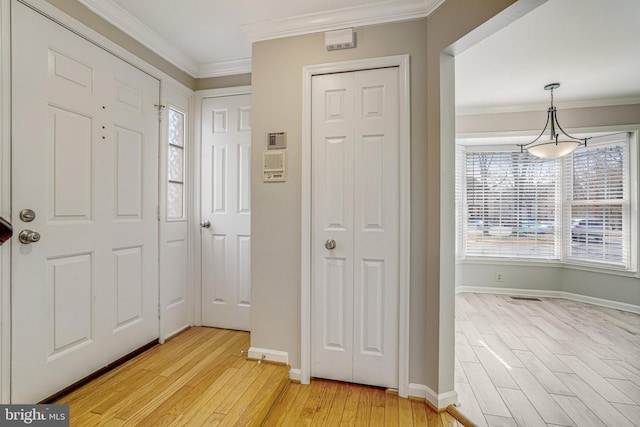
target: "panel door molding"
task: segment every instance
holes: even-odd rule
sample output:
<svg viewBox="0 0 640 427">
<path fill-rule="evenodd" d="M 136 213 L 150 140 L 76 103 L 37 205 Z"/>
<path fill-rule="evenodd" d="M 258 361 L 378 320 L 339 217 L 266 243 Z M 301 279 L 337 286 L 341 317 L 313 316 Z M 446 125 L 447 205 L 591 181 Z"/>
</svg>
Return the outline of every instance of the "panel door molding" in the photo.
<svg viewBox="0 0 640 427">
<path fill-rule="evenodd" d="M 12 175 L 13 219 L 25 208 L 35 210 L 36 218 L 31 222 L 14 221 L 17 230 L 30 229 L 40 233 L 40 241 L 27 244 L 12 239 L 12 337 L 11 398 L 13 402 L 38 402 L 158 337 L 159 330 L 158 315 L 158 119 L 159 81 L 20 3 L 14 2 L 12 8 Z"/>
<path fill-rule="evenodd" d="M 203 98 L 201 109 L 201 224 L 207 224 L 201 228 L 202 290 L 201 312 L 203 325 L 242 330 L 250 330 L 251 289 L 251 190 L 250 185 L 251 163 L 251 94 L 238 94 L 226 96 Z"/>
<path fill-rule="evenodd" d="M 303 70 L 302 136 L 301 235 L 301 361 L 300 370 L 292 370 L 292 377 L 299 378 L 304 385 L 310 382 L 312 367 L 312 248 L 312 113 L 312 81 L 315 76 L 390 67 L 398 67 L 398 82 L 399 158 L 399 238 L 398 305 L 399 309 L 398 322 L 398 387 L 400 396 L 407 397 L 409 390 L 408 368 L 409 364 L 409 334 L 410 206 L 410 98 L 409 55 L 399 55 L 306 66 Z"/>
<path fill-rule="evenodd" d="M 311 258 L 312 262 L 311 305 L 311 375 L 325 378 L 393 388 L 398 388 L 399 211 L 399 165 L 398 68 L 389 68 L 346 73 L 314 76 L 312 86 L 312 199 Z"/>
</svg>

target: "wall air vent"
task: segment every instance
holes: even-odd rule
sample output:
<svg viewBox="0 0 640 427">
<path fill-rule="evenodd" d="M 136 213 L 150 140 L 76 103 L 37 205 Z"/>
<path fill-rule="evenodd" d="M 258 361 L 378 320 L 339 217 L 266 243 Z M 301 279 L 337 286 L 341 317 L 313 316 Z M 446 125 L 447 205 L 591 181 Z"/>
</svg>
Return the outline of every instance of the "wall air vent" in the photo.
<svg viewBox="0 0 640 427">
<path fill-rule="evenodd" d="M 537 298 L 533 297 L 515 296 L 511 296 L 510 298 L 514 300 L 529 301 L 536 301 L 540 302 L 541 300 Z"/>
</svg>

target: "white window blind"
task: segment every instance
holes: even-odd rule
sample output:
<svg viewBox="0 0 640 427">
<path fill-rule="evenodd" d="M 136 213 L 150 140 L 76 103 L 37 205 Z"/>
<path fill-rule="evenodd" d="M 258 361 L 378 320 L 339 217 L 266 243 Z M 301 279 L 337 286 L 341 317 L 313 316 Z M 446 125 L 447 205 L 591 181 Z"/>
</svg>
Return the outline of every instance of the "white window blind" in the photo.
<svg viewBox="0 0 640 427">
<path fill-rule="evenodd" d="M 575 151 L 572 156 L 566 156 L 564 168 L 570 172 L 566 174 L 564 194 L 565 198 L 564 207 L 565 226 L 570 229 L 570 238 L 566 239 L 566 251 L 567 261 L 572 262 L 604 263 L 626 269 L 629 265 L 629 214 L 628 177 L 628 158 L 626 141 L 617 141 L 610 143 L 591 146 Z"/>
<path fill-rule="evenodd" d="M 466 153 L 464 169 L 464 219 L 465 255 L 516 258 L 553 259 L 558 257 L 556 247 L 556 221 L 558 185 L 558 162 L 545 160 L 532 156 L 527 153 L 512 152 L 471 151 Z"/>
</svg>

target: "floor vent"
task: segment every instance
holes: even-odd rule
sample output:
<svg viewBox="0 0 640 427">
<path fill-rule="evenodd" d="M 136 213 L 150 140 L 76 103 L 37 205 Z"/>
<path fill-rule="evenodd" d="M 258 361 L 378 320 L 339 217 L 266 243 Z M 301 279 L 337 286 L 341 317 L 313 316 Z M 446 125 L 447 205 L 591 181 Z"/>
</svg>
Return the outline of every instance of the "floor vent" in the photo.
<svg viewBox="0 0 640 427">
<path fill-rule="evenodd" d="M 510 298 L 514 300 L 533 301 L 542 301 L 538 298 L 533 297 L 515 296 L 511 296 Z"/>
</svg>

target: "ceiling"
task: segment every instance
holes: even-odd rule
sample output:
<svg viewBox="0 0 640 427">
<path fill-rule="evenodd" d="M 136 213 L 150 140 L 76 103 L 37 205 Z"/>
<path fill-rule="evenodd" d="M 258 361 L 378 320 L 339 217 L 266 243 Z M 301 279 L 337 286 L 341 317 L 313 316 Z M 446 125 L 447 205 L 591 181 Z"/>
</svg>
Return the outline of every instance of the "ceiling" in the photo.
<svg viewBox="0 0 640 427">
<path fill-rule="evenodd" d="M 562 86 L 553 92 L 557 107 L 640 103 L 640 0 L 549 0 L 508 26 L 495 33 L 456 57 L 456 104 L 458 113 L 482 111 L 504 111 L 544 107 L 549 105 L 549 92 L 543 89 L 547 83 L 559 82 Z"/>
<path fill-rule="evenodd" d="M 542 88 L 547 83 L 560 82 L 561 86 L 554 94 L 557 105 L 604 105 L 640 102 L 640 0 L 549 0 L 536 9 L 472 47 L 456 56 L 456 106 L 459 113 L 529 109 L 548 105 L 549 93 Z M 250 72 L 251 42 L 272 38 L 428 16 L 443 0 L 261 0 L 78 0 L 94 11 L 194 77 L 206 77 Z"/>
</svg>

